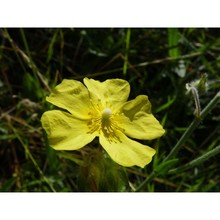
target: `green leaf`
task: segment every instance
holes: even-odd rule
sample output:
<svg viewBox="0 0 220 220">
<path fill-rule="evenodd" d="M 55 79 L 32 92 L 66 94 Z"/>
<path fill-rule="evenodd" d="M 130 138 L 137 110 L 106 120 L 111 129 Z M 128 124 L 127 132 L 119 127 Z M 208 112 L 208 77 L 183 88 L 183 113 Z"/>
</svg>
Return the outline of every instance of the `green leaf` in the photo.
<svg viewBox="0 0 220 220">
<path fill-rule="evenodd" d="M 170 168 L 180 160 L 176 158 L 174 159 L 173 159 L 163 162 L 154 169 L 155 173 L 162 175 L 167 173 Z"/>
<path fill-rule="evenodd" d="M 175 58 L 179 56 L 180 56 L 180 54 L 178 46 L 179 37 L 179 33 L 177 28 L 169 28 L 168 31 L 168 42 L 169 52 L 169 56 Z"/>
<path fill-rule="evenodd" d="M 59 34 L 59 29 L 57 29 L 53 36 L 49 45 L 47 56 L 47 60 L 46 63 L 49 63 L 53 55 L 54 48 L 54 44 L 56 43 L 58 32 Z"/>
<path fill-rule="evenodd" d="M 25 73 L 24 76 L 23 80 L 23 84 L 22 89 L 23 87 L 23 92 L 27 98 L 29 98 L 31 100 L 40 100 L 42 98 L 43 94 L 43 93 L 39 80 L 34 76 L 29 73 Z"/>
<path fill-rule="evenodd" d="M 83 161 L 82 160 L 75 157 L 74 156 L 74 155 L 64 151 L 60 151 L 62 152 L 57 152 L 58 156 L 59 156 L 66 159 L 70 160 L 75 163 L 79 165 L 82 165 L 83 163 Z"/>
</svg>

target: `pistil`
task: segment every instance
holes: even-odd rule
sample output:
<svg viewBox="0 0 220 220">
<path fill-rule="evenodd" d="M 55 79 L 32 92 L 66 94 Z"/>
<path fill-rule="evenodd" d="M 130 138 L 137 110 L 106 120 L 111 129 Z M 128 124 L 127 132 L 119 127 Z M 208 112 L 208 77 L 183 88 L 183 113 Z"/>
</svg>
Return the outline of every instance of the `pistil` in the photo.
<svg viewBox="0 0 220 220">
<path fill-rule="evenodd" d="M 102 112 L 102 119 L 105 120 L 109 119 L 111 117 L 112 113 L 111 109 L 109 108 L 105 108 Z"/>
</svg>

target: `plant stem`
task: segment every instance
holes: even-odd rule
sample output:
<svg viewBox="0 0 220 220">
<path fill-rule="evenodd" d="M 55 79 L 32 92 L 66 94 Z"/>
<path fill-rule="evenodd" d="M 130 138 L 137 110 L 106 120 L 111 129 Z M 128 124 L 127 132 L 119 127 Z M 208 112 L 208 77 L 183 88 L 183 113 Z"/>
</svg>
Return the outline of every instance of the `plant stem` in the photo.
<svg viewBox="0 0 220 220">
<path fill-rule="evenodd" d="M 195 103 L 195 108 L 196 106 L 195 111 L 195 115 L 198 119 L 200 116 L 201 109 L 200 104 L 199 97 L 197 89 L 193 86 L 191 88 L 193 96 Z"/>
<path fill-rule="evenodd" d="M 192 133 L 198 126 L 201 120 L 205 118 L 210 111 L 217 105 L 220 97 L 220 93 L 219 91 L 216 95 L 208 104 L 203 110 L 199 118 L 196 117 L 185 132 L 184 133 L 180 139 L 174 147 L 169 154 L 164 160 L 165 161 L 169 160 L 170 159 L 179 151 L 182 146 L 182 145 L 189 137 Z"/>
<path fill-rule="evenodd" d="M 127 72 L 128 60 L 129 47 L 130 41 L 131 30 L 129 27 L 127 30 L 126 39 L 126 43 L 125 58 L 123 68 L 123 73 L 125 76 Z"/>
<path fill-rule="evenodd" d="M 169 170 L 168 172 L 169 174 L 173 174 L 175 173 L 184 171 L 193 167 L 197 165 L 202 163 L 203 162 L 216 155 L 219 153 L 220 153 L 220 145 L 216 147 L 205 154 L 195 159 L 184 165 L 174 169 Z"/>
<path fill-rule="evenodd" d="M 140 185 L 136 188 L 135 192 L 138 192 L 139 191 L 149 182 L 156 176 L 156 173 L 153 171 Z"/>
<path fill-rule="evenodd" d="M 196 117 L 187 129 L 174 147 L 168 155 L 163 161 L 164 162 L 169 160 L 174 156 L 175 156 L 178 151 L 179 151 L 183 144 L 189 137 L 192 133 L 197 127 L 202 119 L 204 119 L 213 108 L 218 104 L 220 97 L 220 92 L 218 92 L 215 96 L 208 104 L 203 110 L 199 118 Z M 139 187 L 137 187 L 136 192 L 141 190 L 144 186 L 156 176 L 156 172 L 152 171 L 152 173 L 147 177 L 149 178 L 145 179 Z"/>
</svg>

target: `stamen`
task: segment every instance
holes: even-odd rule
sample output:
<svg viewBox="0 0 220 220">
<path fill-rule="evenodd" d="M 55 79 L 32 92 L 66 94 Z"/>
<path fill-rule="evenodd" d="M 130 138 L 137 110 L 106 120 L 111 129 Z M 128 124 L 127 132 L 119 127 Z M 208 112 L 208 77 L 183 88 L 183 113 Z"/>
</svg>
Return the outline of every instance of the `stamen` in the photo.
<svg viewBox="0 0 220 220">
<path fill-rule="evenodd" d="M 89 129 L 88 133 L 91 133 L 98 132 L 98 134 L 103 133 L 106 138 L 109 142 L 110 143 L 115 143 L 120 142 L 120 139 L 115 135 L 115 131 L 118 130 L 124 132 L 124 128 L 123 130 L 118 124 L 118 119 L 117 114 L 112 113 L 112 111 L 110 108 L 106 108 L 103 110 L 98 112 L 98 109 L 93 108 L 93 111 L 89 112 L 89 114 L 91 117 L 91 118 L 87 125 L 88 125 Z"/>
</svg>

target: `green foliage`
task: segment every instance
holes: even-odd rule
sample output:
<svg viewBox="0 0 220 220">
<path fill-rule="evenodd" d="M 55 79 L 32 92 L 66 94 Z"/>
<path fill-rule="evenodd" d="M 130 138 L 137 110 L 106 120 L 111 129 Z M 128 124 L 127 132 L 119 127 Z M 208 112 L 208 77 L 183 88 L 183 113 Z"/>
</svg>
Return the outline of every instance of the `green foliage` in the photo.
<svg viewBox="0 0 220 220">
<path fill-rule="evenodd" d="M 157 174 L 162 175 L 166 174 L 168 171 L 169 169 L 170 171 L 170 167 L 174 166 L 178 161 L 178 159 L 174 159 L 170 160 L 163 162 L 154 169 Z"/>
<path fill-rule="evenodd" d="M 120 166 L 116 164 L 105 154 L 100 150 L 102 149 L 96 149 L 84 156 L 84 163 L 80 168 L 80 170 L 78 178 L 78 182 L 79 190 L 82 191 L 88 191 L 99 192 L 97 191 L 106 192 L 119 192 L 126 191 L 128 188 L 128 181 L 126 173 L 124 169 Z"/>
<path fill-rule="evenodd" d="M 178 46 L 179 40 L 179 33 L 177 28 L 169 28 L 168 31 L 168 40 L 169 52 L 169 56 L 175 58 L 179 56 L 180 54 Z"/>
<path fill-rule="evenodd" d="M 139 191 L 164 192 L 220 191 L 219 162 L 220 157 L 216 149 L 220 142 L 219 134 L 220 106 L 218 102 L 202 121 L 196 123 L 195 129 L 170 160 L 164 161 L 178 142 L 195 117 L 193 113 L 195 106 L 193 97 L 186 94 L 185 84 L 190 83 L 197 83 L 201 112 L 219 91 L 220 44 L 219 29 L 174 28 L 162 29 L 143 28 L 129 29 L 117 29 L 113 28 L 99 29 L 92 28 L 70 29 L 54 29 L 0 29 L 0 180 L 0 191 L 7 192 L 24 192 L 28 191 L 41 192 L 56 192 L 101 191 L 114 192 L 135 191 L 144 181 L 148 181 Z M 52 89 L 65 78 L 81 80 L 85 77 L 89 77 L 100 80 L 111 78 L 123 78 L 130 82 L 131 88 L 130 100 L 140 94 L 148 95 L 152 105 L 152 111 L 165 128 L 166 134 L 158 140 L 142 142 L 158 150 L 152 162 L 143 169 L 137 167 L 123 168 L 116 164 L 101 151 L 95 141 L 81 150 L 72 152 L 58 151 L 53 150 L 48 144 L 47 137 L 41 126 L 40 119 L 42 112 L 54 108 L 44 100 Z"/>
<path fill-rule="evenodd" d="M 24 95 L 22 96 L 25 96 L 31 100 L 41 100 L 43 97 L 43 93 L 41 89 L 40 83 L 39 83 L 38 79 L 37 79 L 30 74 L 28 73 L 24 73 L 22 86 L 23 90 L 22 94 L 23 93 Z"/>
</svg>

